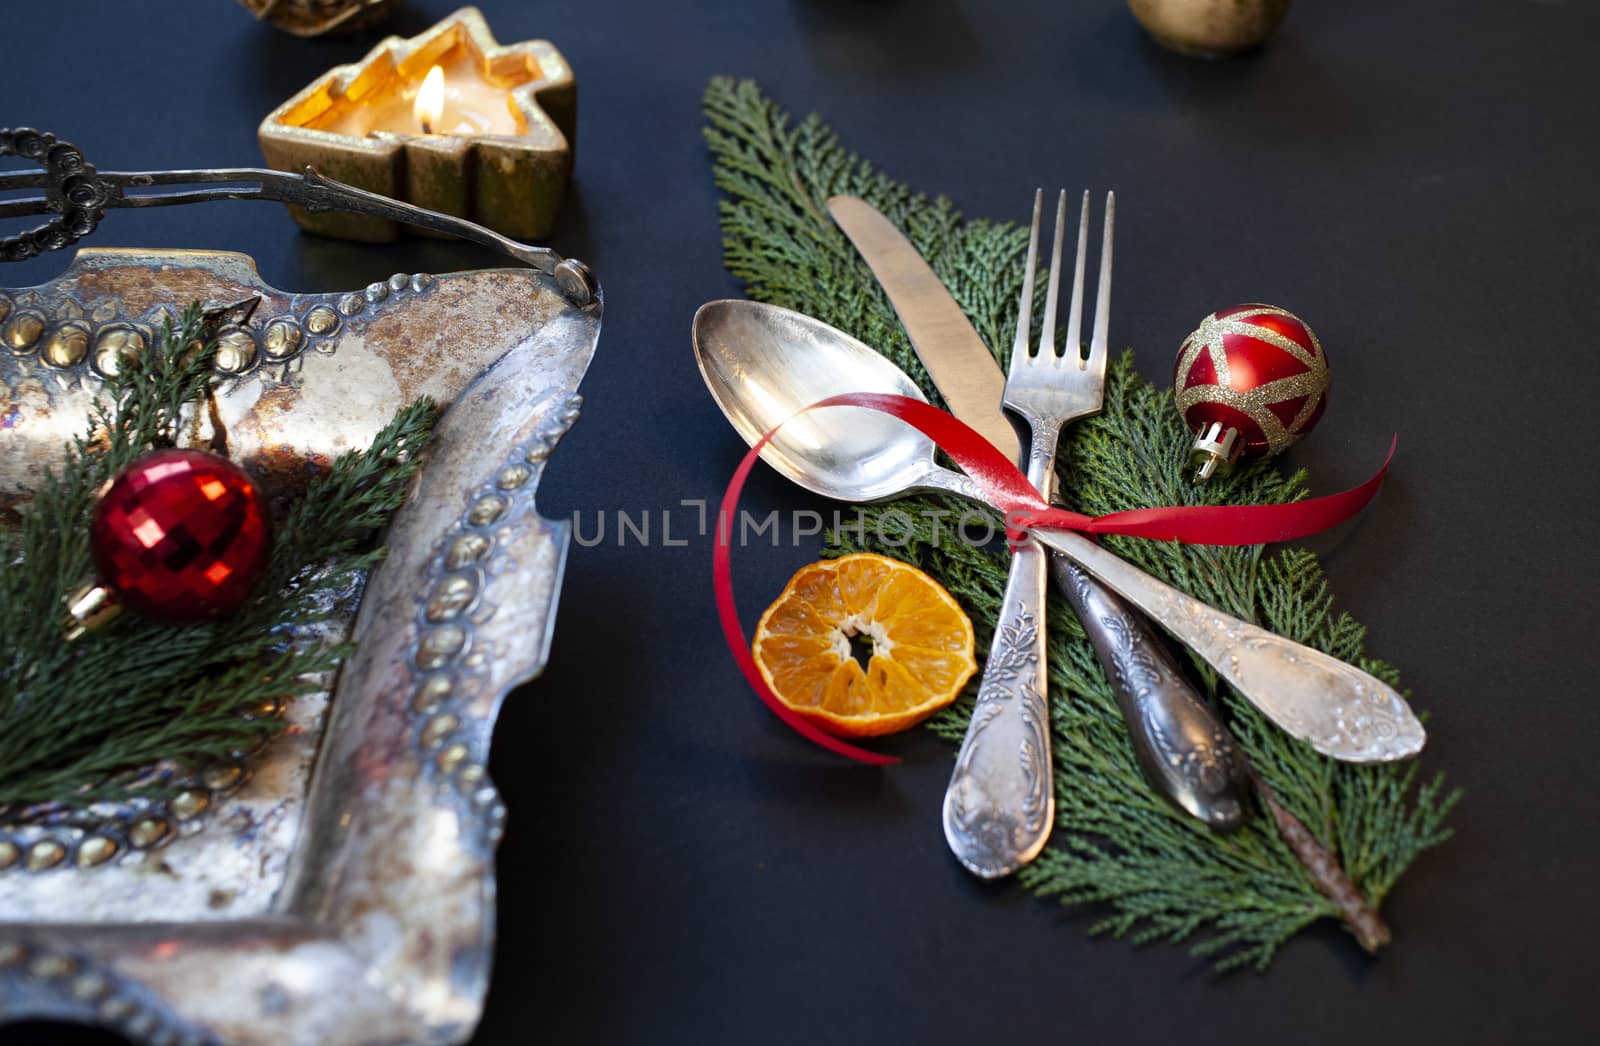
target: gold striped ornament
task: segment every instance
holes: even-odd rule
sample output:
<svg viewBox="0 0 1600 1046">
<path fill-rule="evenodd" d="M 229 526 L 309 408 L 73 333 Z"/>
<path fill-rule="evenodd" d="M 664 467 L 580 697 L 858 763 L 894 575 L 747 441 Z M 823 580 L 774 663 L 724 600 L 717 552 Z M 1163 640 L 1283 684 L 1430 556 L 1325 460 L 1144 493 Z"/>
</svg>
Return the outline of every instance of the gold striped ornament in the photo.
<svg viewBox="0 0 1600 1046">
<path fill-rule="evenodd" d="M 1232 467 L 1241 457 L 1271 457 L 1295 443 L 1315 426 L 1326 406 L 1331 374 L 1318 338 L 1304 321 L 1283 308 L 1261 304 L 1244 304 L 1212 313 L 1185 339 L 1178 353 L 1174 371 L 1175 403 L 1186 425 L 1197 434 L 1190 458 L 1198 467 L 1197 482 Z"/>
</svg>

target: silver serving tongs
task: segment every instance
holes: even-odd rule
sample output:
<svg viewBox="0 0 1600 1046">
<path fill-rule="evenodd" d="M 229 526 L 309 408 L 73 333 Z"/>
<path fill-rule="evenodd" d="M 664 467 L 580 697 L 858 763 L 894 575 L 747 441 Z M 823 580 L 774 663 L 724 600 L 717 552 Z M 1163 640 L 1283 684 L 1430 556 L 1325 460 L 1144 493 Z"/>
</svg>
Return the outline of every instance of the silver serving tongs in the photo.
<svg viewBox="0 0 1600 1046">
<path fill-rule="evenodd" d="M 595 300 L 597 286 L 587 266 L 575 259 L 565 259 L 551 249 L 523 244 L 476 223 L 386 197 L 327 178 L 309 166 L 300 174 L 257 168 L 131 172 L 99 172 L 83 158 L 81 151 L 53 134 L 28 128 L 0 129 L 0 157 L 14 155 L 42 165 L 43 171 L 0 172 L 0 192 L 42 187 L 44 196 L 0 200 L 0 219 L 40 214 L 55 214 L 51 220 L 32 230 L 0 239 L 0 261 L 14 261 L 70 246 L 94 231 L 107 208 L 165 206 L 227 199 L 277 201 L 316 212 L 333 210 L 360 213 L 446 234 L 495 250 L 552 277 L 572 304 L 583 308 Z M 168 185 L 207 186 L 179 192 L 132 194 L 128 191 Z"/>
</svg>

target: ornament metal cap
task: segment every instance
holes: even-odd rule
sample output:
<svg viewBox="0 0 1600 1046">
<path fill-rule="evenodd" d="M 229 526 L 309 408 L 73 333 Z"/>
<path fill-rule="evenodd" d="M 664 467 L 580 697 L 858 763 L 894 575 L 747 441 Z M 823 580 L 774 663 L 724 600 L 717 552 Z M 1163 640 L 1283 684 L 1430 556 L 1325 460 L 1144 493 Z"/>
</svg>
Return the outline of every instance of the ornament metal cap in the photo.
<svg viewBox="0 0 1600 1046">
<path fill-rule="evenodd" d="M 62 626 L 63 638 L 69 642 L 77 640 L 90 631 L 102 627 L 119 616 L 123 609 L 113 590 L 103 585 L 89 583 L 80 586 L 69 593 L 65 600 L 66 616 Z"/>
<path fill-rule="evenodd" d="M 1226 476 L 1240 457 L 1243 449 L 1237 429 L 1213 422 L 1201 429 L 1190 453 L 1190 463 L 1198 466 L 1194 482 L 1203 482 L 1219 471 Z"/>
</svg>

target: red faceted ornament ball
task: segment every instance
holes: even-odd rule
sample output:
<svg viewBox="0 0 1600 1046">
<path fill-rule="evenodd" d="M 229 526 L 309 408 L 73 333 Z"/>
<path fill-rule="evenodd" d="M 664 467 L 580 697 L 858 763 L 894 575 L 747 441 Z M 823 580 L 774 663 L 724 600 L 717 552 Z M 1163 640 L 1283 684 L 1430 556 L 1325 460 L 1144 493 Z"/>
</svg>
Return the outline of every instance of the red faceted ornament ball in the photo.
<svg viewBox="0 0 1600 1046">
<path fill-rule="evenodd" d="M 1248 304 L 1221 310 L 1206 317 L 1180 347 L 1175 366 L 1175 403 L 1186 425 L 1198 435 L 1191 452 L 1203 481 L 1219 468 L 1227 469 L 1242 456 L 1265 457 L 1280 453 L 1312 429 L 1325 409 L 1330 380 L 1326 357 L 1315 334 L 1301 319 L 1284 309 L 1264 304 Z"/>
<path fill-rule="evenodd" d="M 173 622 L 197 622 L 227 614 L 242 604 L 265 568 L 270 551 L 270 524 L 252 481 L 239 468 L 221 456 L 194 450 L 172 449 L 148 453 L 121 471 L 98 501 L 91 522 L 91 549 L 100 584 L 112 590 L 125 608 L 150 617 Z"/>
</svg>

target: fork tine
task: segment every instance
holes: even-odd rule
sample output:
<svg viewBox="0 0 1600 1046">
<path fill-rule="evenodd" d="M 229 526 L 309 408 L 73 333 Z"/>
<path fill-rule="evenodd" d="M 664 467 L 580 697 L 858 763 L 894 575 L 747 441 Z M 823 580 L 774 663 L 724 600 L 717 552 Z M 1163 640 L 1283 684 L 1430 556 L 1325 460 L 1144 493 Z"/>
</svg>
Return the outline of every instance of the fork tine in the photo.
<svg viewBox="0 0 1600 1046">
<path fill-rule="evenodd" d="M 1042 321 L 1038 355 L 1040 360 L 1054 362 L 1056 358 L 1055 335 L 1057 308 L 1059 293 L 1061 262 L 1063 246 L 1066 197 L 1065 190 L 1061 190 L 1058 197 L 1046 303 Z"/>
<path fill-rule="evenodd" d="M 1109 303 L 1110 302 L 1115 198 L 1114 192 L 1108 192 L 1106 198 L 1100 266 L 1097 283 L 1097 299 L 1095 308 L 1094 331 L 1090 350 L 1089 365 L 1104 374 L 1108 349 Z"/>
<path fill-rule="evenodd" d="M 1068 326 L 1065 337 L 1065 355 L 1082 368 L 1082 350 L 1081 331 L 1082 303 L 1086 261 L 1086 249 L 1090 204 L 1090 193 L 1086 190 L 1083 194 L 1077 240 L 1075 270 L 1069 310 Z"/>
<path fill-rule="evenodd" d="M 1012 352 L 1011 365 L 1013 369 L 1027 362 L 1030 349 L 1030 326 L 1033 296 L 1033 286 L 1036 266 L 1040 216 L 1042 201 L 1042 189 L 1036 189 L 1028 252 L 1025 267 L 1025 274 L 1020 297 L 1017 330 Z"/>
</svg>

